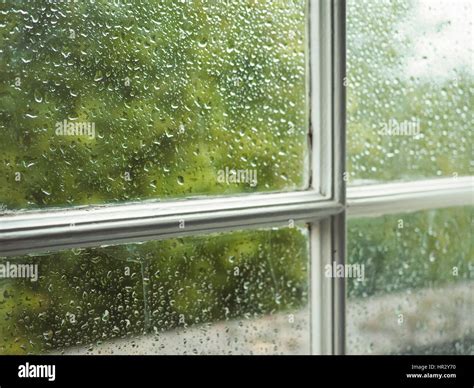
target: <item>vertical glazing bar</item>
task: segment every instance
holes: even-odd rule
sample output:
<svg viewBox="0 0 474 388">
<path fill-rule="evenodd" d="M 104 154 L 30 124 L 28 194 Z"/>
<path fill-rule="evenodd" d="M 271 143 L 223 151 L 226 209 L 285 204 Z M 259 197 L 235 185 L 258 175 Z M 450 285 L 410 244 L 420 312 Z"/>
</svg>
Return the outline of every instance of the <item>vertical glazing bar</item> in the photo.
<svg viewBox="0 0 474 388">
<path fill-rule="evenodd" d="M 318 161 L 319 165 L 313 165 L 313 178 L 319 185 L 321 194 L 332 198 L 345 205 L 345 184 L 344 180 L 345 164 L 345 92 L 344 88 L 345 66 L 345 0 L 318 0 L 310 3 L 311 94 L 311 122 L 314 135 L 318 132 L 319 136 L 314 136 L 313 159 Z M 345 214 L 325 220 L 312 229 L 311 241 L 312 245 L 312 313 L 313 325 L 312 344 L 313 352 L 317 354 L 340 354 L 344 352 L 344 327 L 345 289 L 344 280 L 325 276 L 325 267 L 345 263 Z"/>
<path fill-rule="evenodd" d="M 333 50 L 333 97 L 332 101 L 333 113 L 333 126 L 334 160 L 333 179 L 334 199 L 345 206 L 346 201 L 345 172 L 346 155 L 345 151 L 346 115 L 346 98 L 345 87 L 346 67 L 345 26 L 346 18 L 345 11 L 346 7 L 345 0 L 332 0 Z M 333 350 L 335 354 L 344 354 L 345 350 L 345 278 L 334 278 L 333 291 L 333 298 L 334 314 L 333 319 L 334 341 Z M 332 218 L 333 250 L 333 259 L 336 265 L 345 264 L 346 224 L 345 212 Z"/>
<path fill-rule="evenodd" d="M 310 23 L 311 29 L 310 41 L 311 47 L 311 122 L 313 137 L 313 179 L 315 188 L 319 187 L 319 191 L 325 198 L 333 198 L 333 165 L 332 160 L 333 156 L 332 133 L 332 87 L 331 76 L 332 72 L 331 13 L 330 0 L 311 1 Z"/>
<path fill-rule="evenodd" d="M 310 308 L 311 330 L 310 334 L 311 340 L 311 354 L 316 355 L 323 354 L 323 344 L 322 340 L 323 324 L 323 314 L 322 303 L 323 299 L 322 292 L 322 280 L 323 276 L 322 267 L 323 269 L 321 250 L 321 230 L 320 225 L 315 223 L 311 225 L 310 232 L 310 255 L 311 259 L 310 264 Z"/>
<path fill-rule="evenodd" d="M 345 183 L 346 159 L 346 135 L 346 89 L 345 85 L 346 69 L 346 49 L 345 45 L 346 37 L 345 25 L 346 21 L 345 8 L 345 0 L 332 0 L 332 55 L 333 59 L 332 76 L 333 93 L 332 96 L 332 111 L 334 160 L 333 177 L 334 200 L 344 205 L 346 201 L 346 187 Z"/>
<path fill-rule="evenodd" d="M 332 319 L 333 323 L 333 346 L 332 344 L 333 354 L 341 355 L 345 353 L 345 283 L 346 279 L 343 277 L 336 277 L 332 279 L 333 301 L 333 315 Z M 344 213 L 337 216 L 333 216 L 331 221 L 332 225 L 332 264 L 336 266 L 340 264 L 345 264 L 345 248 L 346 226 L 345 222 L 346 218 Z"/>
</svg>

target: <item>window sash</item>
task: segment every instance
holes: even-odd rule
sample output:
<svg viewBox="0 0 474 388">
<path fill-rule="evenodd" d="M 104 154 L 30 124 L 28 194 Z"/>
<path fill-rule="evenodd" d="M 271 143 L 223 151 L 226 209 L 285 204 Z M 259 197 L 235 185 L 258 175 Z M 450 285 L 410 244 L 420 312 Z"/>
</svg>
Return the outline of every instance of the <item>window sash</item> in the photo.
<svg viewBox="0 0 474 388">
<path fill-rule="evenodd" d="M 345 19 L 341 13 L 345 5 L 343 0 L 322 0 L 318 2 L 307 2 L 307 37 L 310 115 L 309 130 L 312 134 L 311 181 L 311 186 L 308 191 L 286 193 L 241 195 L 228 197 L 214 197 L 167 201 L 149 201 L 119 205 L 92 206 L 67 209 L 50 209 L 16 212 L 0 216 L 0 255 L 9 256 L 35 252 L 49 251 L 67 248 L 164 238 L 200 233 L 209 233 L 229 229 L 287 223 L 291 219 L 310 223 L 343 211 L 344 185 L 342 179 L 345 155 L 344 148 L 344 111 L 342 79 L 345 64 L 343 53 Z M 339 31 L 335 36 L 332 31 Z"/>
<path fill-rule="evenodd" d="M 307 222 L 311 229 L 311 347 L 314 354 L 344 354 L 344 314 L 345 298 L 344 279 L 329 279 L 324 276 L 324 264 L 345 263 L 345 226 L 346 214 L 351 217 L 372 216 L 441 207 L 472 205 L 473 177 L 431 179 L 432 180 L 351 187 L 347 190 L 348 203 L 346 208 L 346 190 L 343 178 L 345 169 L 345 89 L 343 83 L 345 72 L 345 0 L 308 1 L 307 41 L 309 46 L 308 58 L 310 122 L 309 130 L 312 135 L 311 186 L 307 191 L 283 193 L 197 198 L 172 201 L 149 201 L 117 205 L 109 205 L 17 212 L 0 216 L 0 256 L 9 256 L 73 248 L 158 239 L 272 225 L 287 225 L 290 220 Z"/>
<path fill-rule="evenodd" d="M 345 235 L 345 185 L 343 179 L 345 160 L 345 91 L 343 85 L 345 71 L 345 0 L 321 0 L 312 2 L 307 0 L 307 31 L 310 122 L 309 128 L 311 143 L 311 187 L 305 192 L 258 194 L 173 201 L 150 201 L 120 205 L 91 206 L 67 209 L 49 209 L 11 213 L 0 217 L 0 256 L 10 256 L 79 247 L 167 238 L 200 233 L 209 233 L 232 229 L 266 226 L 272 224 L 286 224 L 290 221 L 307 221 L 311 231 L 311 285 L 311 342 L 312 354 L 339 354 L 344 352 L 344 280 L 325 278 L 323 270 L 325 263 L 344 263 Z"/>
</svg>

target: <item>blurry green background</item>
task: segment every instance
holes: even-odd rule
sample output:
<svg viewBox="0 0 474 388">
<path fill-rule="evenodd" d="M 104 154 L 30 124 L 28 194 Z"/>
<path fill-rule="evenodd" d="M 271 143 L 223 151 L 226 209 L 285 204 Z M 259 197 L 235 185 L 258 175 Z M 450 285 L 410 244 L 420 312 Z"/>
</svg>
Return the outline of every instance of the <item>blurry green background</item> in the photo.
<svg viewBox="0 0 474 388">
<path fill-rule="evenodd" d="M 99 0 L 75 2 L 8 2 L 0 4 L 0 131 L 2 138 L 0 145 L 0 204 L 9 209 L 106 203 L 133 200 L 203 195 L 304 189 L 308 186 L 307 161 L 307 91 L 305 35 L 305 1 L 272 2 L 264 1 L 116 1 Z M 94 123 L 96 135 L 93 139 L 83 136 L 59 136 L 55 134 L 56 123 L 64 121 Z M 218 181 L 219 171 L 227 169 L 256 170 L 258 184 L 254 187 L 245 183 L 229 185 Z"/>
<path fill-rule="evenodd" d="M 347 0 L 347 166 L 350 185 L 416 180 L 440 177 L 456 177 L 472 175 L 472 115 L 474 80 L 473 57 L 472 2 L 463 0 L 399 0 L 395 1 L 361 0 Z M 354 354 L 474 354 L 474 256 L 472 230 L 473 207 L 434 210 L 372 218 L 351 219 L 348 223 L 348 263 L 365 265 L 365 280 L 348 279 L 347 328 L 347 352 Z M 417 122 L 419 134 L 415 136 L 383 134 L 382 129 L 391 123 Z"/>
<path fill-rule="evenodd" d="M 98 1 L 92 2 L 7 2 L 0 5 L 0 202 L 6 210 L 94 204 L 188 196 L 306 189 L 308 184 L 306 29 L 306 1 L 273 2 L 263 1 Z M 295 315 L 307 305 L 308 238 L 304 229 L 246 231 L 209 236 L 18 257 L 14 261 L 39 264 L 40 281 L 0 280 L 0 353 L 38 353 L 61 350 L 80 345 L 96 347 L 98 342 L 223 320 L 252 319 L 284 311 Z M 61 121 L 95 123 L 95 138 L 55 135 L 56 123 Z M 217 181 L 220 169 L 256 170 L 257 186 L 246 183 L 228 184 Z M 281 334 L 272 331 L 269 341 L 278 353 Z M 298 335 L 310 342 L 308 329 L 296 321 Z"/>
<path fill-rule="evenodd" d="M 160 345 L 160 335 L 171 329 L 202 325 L 202 330 L 214 330 L 204 325 L 219 321 L 254 320 L 280 312 L 296 316 L 308 303 L 309 250 L 308 233 L 302 226 L 293 228 L 249 230 L 126 245 L 70 250 L 49 254 L 11 258 L 9 262 L 39 264 L 39 282 L 32 282 L 28 279 L 0 279 L 0 354 L 41 353 L 51 351 L 60 352 L 71 347 L 85 347 L 92 352 L 104 341 L 128 338 L 128 342 L 144 334 L 157 335 L 148 339 Z M 232 353 L 232 346 L 238 346 L 248 352 L 260 350 L 253 337 L 271 336 L 267 341 L 273 345 L 272 353 L 281 353 L 283 340 L 288 334 L 277 330 L 268 322 L 267 327 L 259 331 L 256 326 L 243 338 L 232 338 L 235 343 L 228 344 L 228 351 Z M 296 318 L 289 336 L 294 340 L 300 338 L 309 344 L 309 329 Z M 207 350 L 202 347 L 195 350 L 198 354 Z M 178 347 L 181 340 L 178 336 L 175 341 Z M 228 329 L 219 333 L 225 337 Z M 0 264 L 8 262 L 6 257 Z"/>
<path fill-rule="evenodd" d="M 403 181 L 428 178 L 471 175 L 472 141 L 472 114 L 474 82 L 472 35 L 472 2 L 465 0 L 398 0 L 394 1 L 372 0 L 347 0 L 347 141 L 349 184 L 358 184 L 388 181 Z M 419 122 L 419 136 L 385 136 L 380 131 L 390 123 L 415 122 Z"/>
</svg>

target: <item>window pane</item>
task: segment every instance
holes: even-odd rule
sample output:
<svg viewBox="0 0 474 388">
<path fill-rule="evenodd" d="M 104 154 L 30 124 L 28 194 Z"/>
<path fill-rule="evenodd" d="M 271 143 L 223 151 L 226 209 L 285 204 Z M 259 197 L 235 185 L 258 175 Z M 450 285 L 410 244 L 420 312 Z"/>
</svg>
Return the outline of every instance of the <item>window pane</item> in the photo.
<svg viewBox="0 0 474 388">
<path fill-rule="evenodd" d="M 397 180 L 401 181 L 442 176 L 470 175 L 472 117 L 471 109 L 473 102 L 474 76 L 472 63 L 473 49 L 472 23 L 473 3 L 469 0 L 399 0 L 395 1 L 359 0 L 349 0 L 347 13 L 348 123 L 348 164 L 350 183 L 355 184 Z"/>
<path fill-rule="evenodd" d="M 197 195 L 302 190 L 308 186 L 306 41 L 306 5 L 304 0 L 282 1 L 153 1 L 141 2 L 100 0 L 76 2 L 3 2 L 0 6 L 0 154 L 0 205 L 9 209 L 91 204 L 155 198 L 172 198 Z"/>
<path fill-rule="evenodd" d="M 356 219 L 348 223 L 348 264 L 363 266 L 365 277 L 348 279 L 347 328 L 347 347 L 350 354 L 474 354 L 474 248 L 471 230 L 474 208 L 451 208 L 369 219 Z"/>
<path fill-rule="evenodd" d="M 71 250 L 55 253 L 0 259 L 0 354 L 50 353 L 193 354 L 254 354 L 309 353 L 309 316 L 308 297 L 309 245 L 307 228 L 302 227 L 249 230 L 117 246 Z M 16 274 L 37 275 L 37 279 L 14 277 L 12 271 L 21 263 L 26 266 Z"/>
</svg>

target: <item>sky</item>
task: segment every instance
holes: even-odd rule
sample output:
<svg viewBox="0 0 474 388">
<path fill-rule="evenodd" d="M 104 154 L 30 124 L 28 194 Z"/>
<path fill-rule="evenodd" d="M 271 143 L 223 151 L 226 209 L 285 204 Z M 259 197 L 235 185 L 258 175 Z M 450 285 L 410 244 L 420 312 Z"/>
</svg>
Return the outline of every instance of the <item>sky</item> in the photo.
<svg viewBox="0 0 474 388">
<path fill-rule="evenodd" d="M 473 38 L 474 0 L 414 0 L 414 6 L 409 17 L 400 22 L 399 29 L 402 39 L 408 37 L 413 43 L 404 60 L 405 76 L 418 77 L 422 79 L 427 77 L 442 80 L 455 77 L 455 70 L 463 69 L 473 75 Z"/>
</svg>

